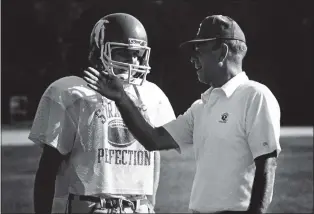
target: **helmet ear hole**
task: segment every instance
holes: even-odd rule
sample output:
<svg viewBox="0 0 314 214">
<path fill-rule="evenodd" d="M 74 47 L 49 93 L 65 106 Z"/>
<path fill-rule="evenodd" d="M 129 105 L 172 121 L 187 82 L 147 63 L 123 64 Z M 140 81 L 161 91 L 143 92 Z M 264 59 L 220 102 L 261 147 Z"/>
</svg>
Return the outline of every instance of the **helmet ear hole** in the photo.
<svg viewBox="0 0 314 214">
<path fill-rule="evenodd" d="M 98 50 L 94 47 L 92 47 L 90 51 L 88 56 L 88 60 L 91 66 L 98 70 L 103 69 L 103 64 L 100 58 L 100 54 Z"/>
</svg>

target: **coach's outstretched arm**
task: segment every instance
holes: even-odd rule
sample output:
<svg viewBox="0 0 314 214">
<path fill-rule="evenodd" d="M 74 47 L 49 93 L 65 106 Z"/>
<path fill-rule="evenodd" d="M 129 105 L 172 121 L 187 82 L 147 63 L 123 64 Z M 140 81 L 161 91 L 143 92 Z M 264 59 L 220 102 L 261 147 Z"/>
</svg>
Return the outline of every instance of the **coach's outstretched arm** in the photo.
<svg viewBox="0 0 314 214">
<path fill-rule="evenodd" d="M 90 67 L 83 72 L 85 74 L 84 78 L 87 82 L 89 87 L 98 92 L 109 99 L 115 101 L 125 123 L 134 136 L 146 149 L 150 151 L 157 150 L 180 149 L 179 146 L 168 132 L 162 127 L 153 128 L 144 118 L 136 106 L 126 93 L 123 88 L 122 81 L 116 77 L 106 73 L 100 72 Z"/>
<path fill-rule="evenodd" d="M 154 128 L 146 121 L 138 109 L 133 102 L 124 91 L 121 94 L 121 98 L 115 102 L 122 116 L 125 123 L 132 133 L 145 148 L 150 151 L 155 150 L 166 150 L 170 149 L 179 148 L 179 146 L 167 131 L 167 130 L 162 127 L 163 126 Z"/>
</svg>

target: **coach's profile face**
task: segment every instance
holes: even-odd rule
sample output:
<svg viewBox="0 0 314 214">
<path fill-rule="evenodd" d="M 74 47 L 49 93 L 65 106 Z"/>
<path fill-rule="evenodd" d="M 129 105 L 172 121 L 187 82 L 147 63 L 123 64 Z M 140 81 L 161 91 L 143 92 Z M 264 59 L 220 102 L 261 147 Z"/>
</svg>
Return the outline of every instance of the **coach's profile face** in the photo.
<svg viewBox="0 0 314 214">
<path fill-rule="evenodd" d="M 191 57 L 191 61 L 194 65 L 197 71 L 197 73 L 199 81 L 206 84 L 211 85 L 212 81 L 216 79 L 218 76 L 221 66 L 219 66 L 219 62 L 221 61 L 221 56 L 223 55 L 223 51 L 221 47 L 215 40 L 212 41 L 202 42 L 194 44 L 193 53 Z"/>
</svg>

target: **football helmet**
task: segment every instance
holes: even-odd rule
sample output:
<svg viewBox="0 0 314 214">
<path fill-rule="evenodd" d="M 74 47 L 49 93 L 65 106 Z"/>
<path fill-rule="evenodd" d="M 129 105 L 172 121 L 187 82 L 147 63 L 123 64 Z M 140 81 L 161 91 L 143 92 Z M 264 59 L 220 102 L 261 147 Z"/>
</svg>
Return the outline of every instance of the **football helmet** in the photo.
<svg viewBox="0 0 314 214">
<path fill-rule="evenodd" d="M 127 78 L 121 78 L 129 84 L 138 85 L 142 85 L 151 69 L 149 65 L 150 49 L 148 46 L 148 41 L 145 29 L 141 22 L 133 16 L 125 13 L 113 13 L 115 14 L 110 14 L 100 19 L 95 25 L 90 36 L 90 48 L 89 61 L 99 70 L 105 71 L 115 76 L 121 77 L 115 73 L 115 70 L 123 70 L 124 74 L 127 74 Z M 127 62 L 117 61 L 112 58 L 113 51 L 117 49 L 127 51 L 136 51 L 138 61 L 129 63 Z"/>
</svg>

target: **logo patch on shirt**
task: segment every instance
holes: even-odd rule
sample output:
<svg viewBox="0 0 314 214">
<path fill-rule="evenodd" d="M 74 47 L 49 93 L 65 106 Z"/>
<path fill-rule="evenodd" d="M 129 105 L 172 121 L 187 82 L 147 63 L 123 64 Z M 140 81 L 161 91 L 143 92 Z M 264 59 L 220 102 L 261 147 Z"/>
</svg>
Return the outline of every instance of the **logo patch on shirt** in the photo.
<svg viewBox="0 0 314 214">
<path fill-rule="evenodd" d="M 128 129 L 121 118 L 115 118 L 109 122 L 108 125 L 108 143 L 115 147 L 127 147 L 134 143 L 136 140 L 129 130 Z"/>
<path fill-rule="evenodd" d="M 225 123 L 229 120 L 228 119 L 229 114 L 228 113 L 224 113 L 221 115 L 221 119 L 218 121 L 221 123 Z"/>
</svg>

